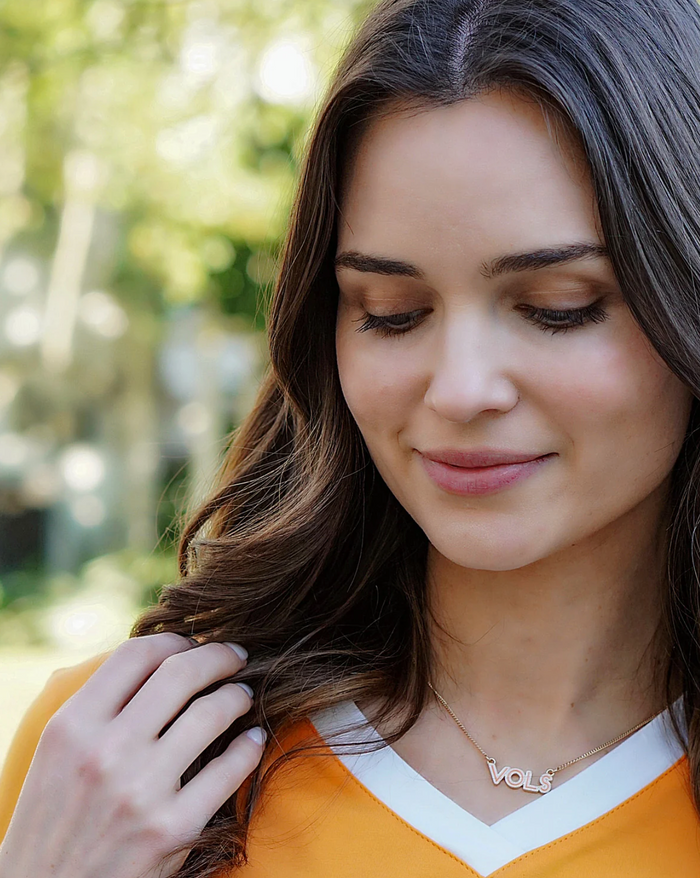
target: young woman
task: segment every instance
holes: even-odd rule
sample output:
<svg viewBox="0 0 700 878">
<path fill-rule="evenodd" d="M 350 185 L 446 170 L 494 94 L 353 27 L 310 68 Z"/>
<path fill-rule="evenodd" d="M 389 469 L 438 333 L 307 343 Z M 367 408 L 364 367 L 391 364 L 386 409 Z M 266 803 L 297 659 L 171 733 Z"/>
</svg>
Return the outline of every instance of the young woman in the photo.
<svg viewBox="0 0 700 878">
<path fill-rule="evenodd" d="M 688 878 L 700 874 L 700 599 L 698 395 L 700 384 L 700 11 L 692 0 L 385 0 L 372 12 L 344 57 L 311 139 L 269 323 L 271 367 L 254 410 L 234 437 L 217 490 L 182 537 L 182 582 L 167 588 L 115 652 L 56 674 L 19 729 L 5 771 L 0 813 L 10 825 L 0 850 L 0 878 L 120 878 L 224 875 L 320 878 L 503 876 L 510 878 Z"/>
</svg>

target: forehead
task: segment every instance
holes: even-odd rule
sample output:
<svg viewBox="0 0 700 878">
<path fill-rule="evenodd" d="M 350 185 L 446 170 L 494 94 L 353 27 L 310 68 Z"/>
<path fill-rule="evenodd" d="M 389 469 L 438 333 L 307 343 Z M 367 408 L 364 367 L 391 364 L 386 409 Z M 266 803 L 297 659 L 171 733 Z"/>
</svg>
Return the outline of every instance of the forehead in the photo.
<svg viewBox="0 0 700 878">
<path fill-rule="evenodd" d="M 462 246 L 498 236 L 500 247 L 552 245 L 559 239 L 576 240 L 597 237 L 597 214 L 586 162 L 573 136 L 561 125 L 552 124 L 535 101 L 503 92 L 495 92 L 443 107 L 388 113 L 372 121 L 356 145 L 344 183 L 339 226 L 339 249 L 390 248 L 398 258 L 407 239 L 421 238 L 421 247 L 441 250 L 458 242 Z"/>
</svg>

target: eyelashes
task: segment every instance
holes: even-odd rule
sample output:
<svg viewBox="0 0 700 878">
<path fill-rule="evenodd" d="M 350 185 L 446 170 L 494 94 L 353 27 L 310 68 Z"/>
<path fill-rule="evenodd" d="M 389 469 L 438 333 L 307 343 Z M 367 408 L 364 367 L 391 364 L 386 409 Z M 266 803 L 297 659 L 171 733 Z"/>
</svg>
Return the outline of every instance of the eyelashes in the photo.
<svg viewBox="0 0 700 878">
<path fill-rule="evenodd" d="M 560 310 L 539 308 L 527 305 L 521 307 L 526 313 L 526 318 L 545 331 L 553 333 L 563 332 L 583 326 L 589 323 L 600 323 L 607 319 L 608 314 L 597 302 L 577 309 Z"/>
<path fill-rule="evenodd" d="M 363 332 L 371 330 L 377 331 L 380 335 L 385 336 L 404 334 L 414 328 L 420 322 L 420 316 L 423 314 L 422 310 L 391 315 L 383 316 L 373 315 L 366 312 L 363 318 L 359 318 L 365 322 L 356 331 Z"/>
<path fill-rule="evenodd" d="M 608 314 L 597 302 L 580 308 L 562 310 L 546 309 L 528 305 L 519 306 L 525 318 L 543 331 L 553 334 L 564 332 L 582 327 L 590 323 L 600 323 L 607 319 Z M 362 324 L 357 330 L 358 332 L 373 331 L 384 337 L 406 334 L 421 323 L 424 311 L 418 310 L 408 312 L 382 316 L 365 313 Z"/>
</svg>

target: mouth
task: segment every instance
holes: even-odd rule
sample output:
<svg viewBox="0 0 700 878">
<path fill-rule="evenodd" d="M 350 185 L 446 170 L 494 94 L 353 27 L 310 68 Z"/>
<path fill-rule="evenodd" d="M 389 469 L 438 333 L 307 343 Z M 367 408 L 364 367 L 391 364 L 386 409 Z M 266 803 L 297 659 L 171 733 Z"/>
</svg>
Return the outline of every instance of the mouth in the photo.
<svg viewBox="0 0 700 878">
<path fill-rule="evenodd" d="M 532 452 L 499 448 L 483 448 L 466 451 L 458 449 L 442 448 L 444 449 L 430 449 L 419 452 L 424 456 L 435 461 L 465 468 L 480 468 L 494 465 L 527 462 L 547 455 L 537 451 Z"/>
<path fill-rule="evenodd" d="M 511 486 L 536 473 L 552 459 L 558 456 L 555 452 L 537 455 L 491 450 L 478 452 L 419 452 L 423 466 L 427 474 L 437 486 L 449 493 L 461 495 L 480 495 L 494 493 Z"/>
</svg>

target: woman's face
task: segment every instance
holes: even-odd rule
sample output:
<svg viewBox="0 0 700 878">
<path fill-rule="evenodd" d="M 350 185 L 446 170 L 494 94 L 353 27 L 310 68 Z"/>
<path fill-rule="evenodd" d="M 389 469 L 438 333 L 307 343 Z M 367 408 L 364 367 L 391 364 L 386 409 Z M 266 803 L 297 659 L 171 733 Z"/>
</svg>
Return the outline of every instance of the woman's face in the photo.
<svg viewBox="0 0 700 878">
<path fill-rule="evenodd" d="M 645 503 L 658 504 L 686 430 L 692 396 L 654 351 L 625 304 L 605 252 L 588 172 L 576 146 L 560 133 L 557 146 L 537 105 L 499 92 L 446 107 L 385 116 L 374 121 L 361 140 L 345 182 L 339 228 L 337 275 L 340 292 L 336 337 L 338 369 L 345 398 L 382 478 L 438 551 L 457 565 L 486 570 L 507 570 L 523 566 L 590 537 Z M 540 460 L 474 469 L 492 460 L 458 456 L 487 450 Z"/>
</svg>

